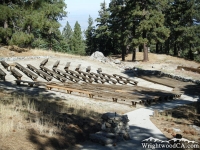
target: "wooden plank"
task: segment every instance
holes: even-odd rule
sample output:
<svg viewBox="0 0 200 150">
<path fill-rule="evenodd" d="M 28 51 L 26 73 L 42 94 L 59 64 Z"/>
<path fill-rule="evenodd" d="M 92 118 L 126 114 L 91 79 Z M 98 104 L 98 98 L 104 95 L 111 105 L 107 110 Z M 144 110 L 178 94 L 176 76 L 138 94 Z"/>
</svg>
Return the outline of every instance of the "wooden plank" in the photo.
<svg viewBox="0 0 200 150">
<path fill-rule="evenodd" d="M 77 70 L 78 73 L 82 75 L 86 76 L 91 79 L 92 79 L 96 82 L 98 83 L 99 80 L 102 84 L 106 82 L 105 81 L 94 76 L 93 76 L 89 73 L 83 71 Z"/>
<path fill-rule="evenodd" d="M 45 66 L 48 61 L 48 58 L 44 60 L 40 63 L 40 66 Z"/>
<path fill-rule="evenodd" d="M 18 68 L 20 70 L 33 80 L 35 81 L 38 77 L 38 76 L 34 74 L 26 68 L 24 67 L 18 63 L 16 63 L 16 68 Z"/>
<path fill-rule="evenodd" d="M 113 75 L 113 76 L 118 77 L 121 79 L 125 79 L 128 83 L 132 83 L 133 82 L 136 86 L 138 83 L 138 82 L 134 80 L 120 75 L 114 74 Z"/>
<path fill-rule="evenodd" d="M 40 70 L 30 64 L 27 64 L 27 66 L 28 68 L 36 73 L 43 78 L 48 81 L 51 81 L 53 78 L 47 74 Z"/>
<path fill-rule="evenodd" d="M 43 66 L 40 66 L 41 70 L 42 70 L 48 74 L 52 76 L 62 82 L 65 82 L 67 79 L 62 76 L 47 68 Z"/>
<path fill-rule="evenodd" d="M 10 65 L 5 62 L 6 61 L 1 61 L 2 66 L 3 66 L 7 71 Z"/>
<path fill-rule="evenodd" d="M 19 80 L 21 80 L 22 74 L 17 71 L 18 70 L 12 69 L 11 68 L 11 72 L 14 77 Z"/>
<path fill-rule="evenodd" d="M 73 76 L 69 74 L 68 74 L 65 72 L 59 69 L 55 69 L 54 67 L 53 71 L 61 75 L 62 75 L 70 80 L 74 82 L 79 82 L 80 80 L 80 79 Z"/>
<path fill-rule="evenodd" d="M 53 85 L 46 85 L 47 89 L 52 90 L 50 89 L 55 88 L 61 90 L 59 89 L 64 90 L 69 94 L 71 94 L 73 92 L 86 94 L 87 95 L 91 98 L 93 97 L 93 96 L 92 92 L 88 92 L 88 91 L 81 90 L 70 88 L 65 87 L 61 86 Z"/>
<path fill-rule="evenodd" d="M 5 81 L 5 78 L 6 74 L 0 67 L 0 78 Z"/>
</svg>

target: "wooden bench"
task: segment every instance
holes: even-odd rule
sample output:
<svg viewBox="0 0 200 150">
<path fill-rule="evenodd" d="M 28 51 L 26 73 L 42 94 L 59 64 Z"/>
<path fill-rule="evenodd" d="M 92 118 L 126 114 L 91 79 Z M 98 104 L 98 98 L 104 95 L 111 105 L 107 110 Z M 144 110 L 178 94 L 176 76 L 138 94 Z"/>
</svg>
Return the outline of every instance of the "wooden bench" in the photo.
<svg viewBox="0 0 200 150">
<path fill-rule="evenodd" d="M 47 74 L 40 70 L 30 64 L 27 64 L 27 66 L 28 68 L 36 73 L 43 78 L 48 81 L 51 81 L 53 78 Z"/>
<path fill-rule="evenodd" d="M 80 74 L 86 76 L 91 79 L 95 79 L 93 80 L 98 83 L 99 80 L 102 84 L 106 82 L 105 81 L 96 77 L 91 75 L 90 73 L 84 72 L 80 70 L 75 70 Z"/>
<path fill-rule="evenodd" d="M 81 66 L 81 64 L 80 64 L 76 67 L 75 71 L 79 71 Z"/>
<path fill-rule="evenodd" d="M 82 75 L 77 72 L 67 69 L 65 69 L 66 73 L 67 73 L 77 78 L 81 79 L 86 82 L 92 83 L 93 81 L 93 80 L 87 77 Z"/>
<path fill-rule="evenodd" d="M 111 83 L 116 84 L 118 82 L 110 78 L 108 78 L 104 76 L 103 76 L 100 74 L 95 73 L 91 72 L 90 74 L 93 76 L 97 77 L 98 79 L 98 77 L 105 81 L 109 83 L 109 82 L 113 82 Z"/>
<path fill-rule="evenodd" d="M 119 79 L 123 80 L 123 79 L 127 81 L 128 83 L 133 84 L 137 85 L 139 83 L 137 81 L 130 79 L 126 77 L 120 76 L 122 75 L 113 74 L 114 77 L 118 77 Z M 133 82 L 134 83 L 132 83 L 132 82 Z"/>
<path fill-rule="evenodd" d="M 67 92 L 69 94 L 71 94 L 73 92 L 80 93 L 88 95 L 88 97 L 93 98 L 93 93 L 91 92 L 86 91 L 82 90 L 81 90 L 70 88 L 65 87 L 56 85 L 46 85 L 46 87 L 48 90 L 52 90 L 50 89 L 55 88 L 59 90 L 63 90 Z"/>
<path fill-rule="evenodd" d="M 91 69 L 91 66 L 89 66 L 86 68 L 86 72 L 90 73 Z"/>
<path fill-rule="evenodd" d="M 71 62 L 67 62 L 64 68 L 65 71 L 68 70 Z"/>
<path fill-rule="evenodd" d="M 0 67 L 0 78 L 5 81 L 5 78 L 6 74 Z"/>
<path fill-rule="evenodd" d="M 15 80 L 16 84 L 19 85 L 22 83 L 26 83 L 31 87 L 33 87 L 33 85 L 38 85 L 38 83 L 36 82 L 27 81 L 23 80 Z"/>
<path fill-rule="evenodd" d="M 75 82 L 79 82 L 80 80 L 80 79 L 69 74 L 68 74 L 65 72 L 59 69 L 55 68 L 54 67 L 53 71 L 61 75 L 62 75 L 70 80 Z"/>
<path fill-rule="evenodd" d="M 59 60 L 58 60 L 54 63 L 53 68 L 57 68 L 60 62 Z"/>
<path fill-rule="evenodd" d="M 44 60 L 40 63 L 40 67 L 41 66 L 47 65 L 45 64 L 48 62 L 48 58 Z"/>
<path fill-rule="evenodd" d="M 26 68 L 19 64 L 20 63 L 14 63 L 16 64 L 16 68 L 18 68 L 20 70 L 33 80 L 36 81 L 36 79 L 39 77 L 33 73 Z"/>
<path fill-rule="evenodd" d="M 62 82 L 66 82 L 67 79 L 62 76 L 47 68 L 43 66 L 40 66 L 41 70 L 42 70 L 48 74 L 61 81 Z"/>
<path fill-rule="evenodd" d="M 17 71 L 18 70 L 12 69 L 11 68 L 11 72 L 14 77 L 18 80 L 21 80 L 22 74 Z"/>
<path fill-rule="evenodd" d="M 6 61 L 1 61 L 2 66 L 8 71 L 8 69 L 10 65 L 5 62 Z"/>
</svg>

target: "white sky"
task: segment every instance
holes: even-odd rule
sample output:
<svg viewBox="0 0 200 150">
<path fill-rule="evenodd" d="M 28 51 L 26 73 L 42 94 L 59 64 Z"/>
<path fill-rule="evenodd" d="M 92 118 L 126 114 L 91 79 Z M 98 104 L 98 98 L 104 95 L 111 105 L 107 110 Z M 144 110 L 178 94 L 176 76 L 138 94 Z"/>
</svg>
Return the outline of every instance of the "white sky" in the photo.
<svg viewBox="0 0 200 150">
<path fill-rule="evenodd" d="M 95 20 L 98 16 L 98 12 L 100 9 L 100 2 L 101 4 L 104 0 L 65 0 L 65 2 L 67 5 L 66 11 L 68 12 L 67 17 L 60 21 L 60 22 L 62 26 L 60 29 L 62 31 L 67 22 L 68 21 L 72 29 L 73 29 L 76 21 L 80 24 L 81 28 L 82 31 L 87 29 L 88 25 L 88 22 L 89 14 L 92 18 L 95 26 L 96 24 Z M 108 7 L 110 0 L 105 0 L 107 7 Z"/>
</svg>

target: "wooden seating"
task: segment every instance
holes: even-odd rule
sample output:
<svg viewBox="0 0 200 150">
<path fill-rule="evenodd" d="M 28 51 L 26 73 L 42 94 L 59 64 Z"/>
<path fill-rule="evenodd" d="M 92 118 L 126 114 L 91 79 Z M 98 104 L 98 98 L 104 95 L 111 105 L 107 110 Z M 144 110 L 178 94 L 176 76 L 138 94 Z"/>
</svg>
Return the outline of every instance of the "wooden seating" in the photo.
<svg viewBox="0 0 200 150">
<path fill-rule="evenodd" d="M 113 82 L 111 83 L 116 84 L 118 82 L 116 81 L 111 79 L 104 76 L 103 75 L 91 72 L 90 74 L 93 76 L 98 77 L 96 78 L 100 78 L 105 81 L 109 83 L 109 82 Z"/>
<path fill-rule="evenodd" d="M 67 62 L 64 68 L 65 71 L 68 70 L 71 62 Z"/>
<path fill-rule="evenodd" d="M 30 64 L 27 64 L 27 66 L 28 68 L 36 73 L 43 78 L 48 81 L 51 81 L 53 78 L 47 74 L 40 70 Z"/>
<path fill-rule="evenodd" d="M 71 88 L 63 87 L 64 86 L 50 85 L 46 85 L 47 89 L 52 90 L 50 89 L 55 88 L 59 90 L 64 90 L 69 94 L 71 94 L 73 92 L 80 93 L 88 95 L 88 97 L 92 98 L 93 96 L 92 92 L 85 91 L 83 90 L 79 90 Z"/>
<path fill-rule="evenodd" d="M 69 79 L 70 80 L 75 82 L 79 82 L 80 80 L 80 79 L 69 74 L 68 74 L 65 72 L 59 69 L 55 68 L 54 67 L 53 71 Z"/>
<path fill-rule="evenodd" d="M 77 78 L 81 79 L 86 82 L 92 83 L 93 81 L 93 80 L 87 77 L 82 75 L 77 72 L 67 69 L 69 68 L 64 68 L 66 72 L 67 73 Z"/>
<path fill-rule="evenodd" d="M 94 79 L 94 81 L 98 83 L 100 81 L 102 84 L 106 82 L 105 81 L 101 79 L 91 75 L 90 73 L 84 72 L 80 70 L 76 70 L 78 73 L 88 77 L 88 78 L 93 79 Z"/>
<path fill-rule="evenodd" d="M 8 65 L 5 61 L 1 61 L 2 66 L 3 66 L 7 71 L 9 67 L 9 63 Z"/>
<path fill-rule="evenodd" d="M 33 73 L 26 68 L 21 65 L 18 63 L 16 63 L 16 68 L 18 68 L 20 70 L 33 80 L 35 81 L 38 77 L 38 76 Z"/>
<path fill-rule="evenodd" d="M 20 85 L 22 83 L 26 83 L 31 87 L 33 87 L 33 85 L 38 85 L 38 83 L 36 82 L 27 81 L 23 80 L 16 80 L 14 81 L 18 84 L 16 85 Z"/>
<path fill-rule="evenodd" d="M 13 69 L 11 69 L 11 72 L 14 77 L 19 80 L 21 80 L 22 74 L 20 74 L 17 70 Z"/>
<path fill-rule="evenodd" d="M 86 72 L 90 73 L 91 69 L 91 66 L 89 66 L 86 68 Z"/>
<path fill-rule="evenodd" d="M 41 66 L 47 65 L 45 64 L 48 62 L 48 58 L 44 60 L 40 63 L 40 67 Z"/>
<path fill-rule="evenodd" d="M 123 79 L 127 81 L 128 83 L 137 85 L 139 83 L 136 81 L 123 76 L 115 74 L 112 75 L 115 77 L 119 77 L 122 81 Z"/>
<path fill-rule="evenodd" d="M 55 62 L 53 66 L 53 68 L 57 68 L 60 62 L 59 60 Z"/>
<path fill-rule="evenodd" d="M 42 70 L 48 74 L 61 81 L 61 82 L 65 82 L 67 79 L 62 76 L 47 68 L 43 66 L 40 66 L 41 70 Z"/>
<path fill-rule="evenodd" d="M 6 74 L 1 68 L 0 70 L 0 78 L 5 81 L 5 78 Z"/>
<path fill-rule="evenodd" d="M 81 66 L 81 64 L 80 64 L 76 67 L 75 71 L 79 71 Z"/>
</svg>

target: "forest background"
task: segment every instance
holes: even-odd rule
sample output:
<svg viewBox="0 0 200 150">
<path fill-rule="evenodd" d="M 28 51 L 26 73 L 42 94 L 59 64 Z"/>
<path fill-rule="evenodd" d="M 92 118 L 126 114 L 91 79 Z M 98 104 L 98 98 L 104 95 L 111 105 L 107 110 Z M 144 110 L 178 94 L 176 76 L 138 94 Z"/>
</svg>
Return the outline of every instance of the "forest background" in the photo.
<svg viewBox="0 0 200 150">
<path fill-rule="evenodd" d="M 148 61 L 148 52 L 160 54 L 165 54 L 184 58 L 200 62 L 200 0 L 117 0 L 111 0 L 108 5 L 104 0 L 100 5 L 99 15 L 98 18 L 94 18 L 97 23 L 95 27 L 93 18 L 89 16 L 88 21 L 88 26 L 86 30 L 82 32 L 80 25 L 77 20 L 73 28 L 70 25 L 68 21 L 62 31 L 59 30 L 60 26 L 59 21 L 66 17 L 67 17 L 67 5 L 64 0 L 0 0 L 0 41 L 1 45 L 16 45 L 20 47 L 45 49 L 49 50 L 81 55 L 90 55 L 96 51 L 101 51 L 105 56 L 121 54 L 122 60 L 125 61 L 125 56 L 129 53 L 133 54 L 132 61 L 136 60 L 136 51 L 144 51 L 144 56 L 143 61 Z"/>
</svg>

